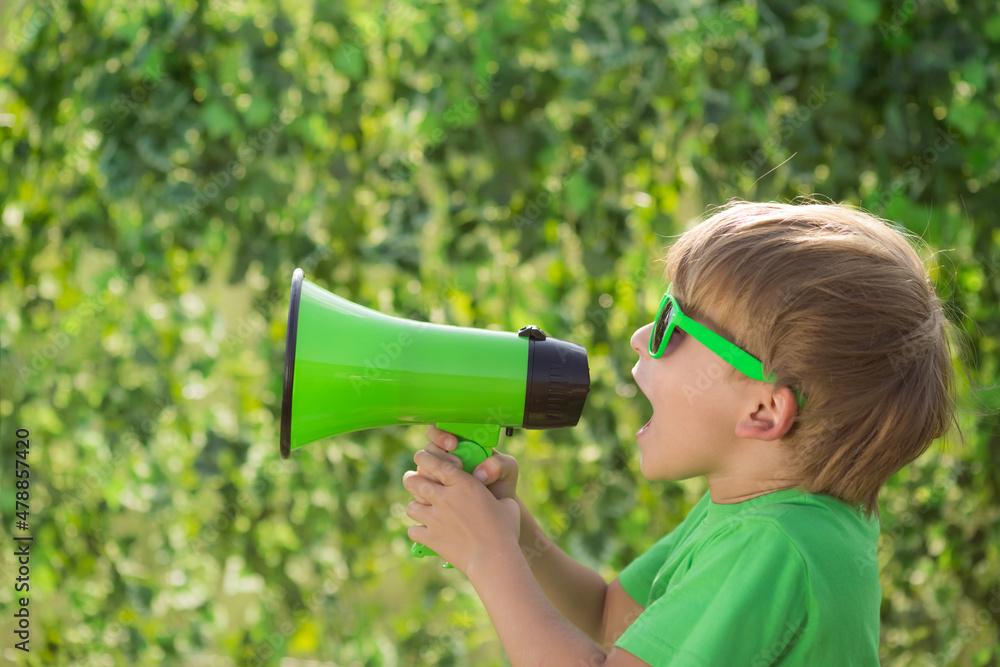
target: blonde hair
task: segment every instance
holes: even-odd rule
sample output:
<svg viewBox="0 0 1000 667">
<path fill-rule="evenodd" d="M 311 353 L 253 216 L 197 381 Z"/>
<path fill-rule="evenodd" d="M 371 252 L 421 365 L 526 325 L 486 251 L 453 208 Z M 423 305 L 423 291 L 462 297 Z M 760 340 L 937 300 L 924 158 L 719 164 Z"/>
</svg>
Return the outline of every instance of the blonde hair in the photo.
<svg viewBox="0 0 1000 667">
<path fill-rule="evenodd" d="M 681 306 L 695 315 L 709 308 L 729 338 L 762 361 L 765 374 L 774 373 L 776 384 L 789 386 L 803 393 L 807 401 L 784 439 L 790 451 L 790 465 L 799 486 L 811 492 L 828 494 L 878 515 L 878 491 L 893 474 L 922 453 L 933 439 L 943 435 L 954 421 L 954 375 L 948 341 L 949 325 L 923 263 L 904 233 L 865 212 L 842 205 L 732 202 L 683 235 L 667 252 L 665 276 Z"/>
</svg>

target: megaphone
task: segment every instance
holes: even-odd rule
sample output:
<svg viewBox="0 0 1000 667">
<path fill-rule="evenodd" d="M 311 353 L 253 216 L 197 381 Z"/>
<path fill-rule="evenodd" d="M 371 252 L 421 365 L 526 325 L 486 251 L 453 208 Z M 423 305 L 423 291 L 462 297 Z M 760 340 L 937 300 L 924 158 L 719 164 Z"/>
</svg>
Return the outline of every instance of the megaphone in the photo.
<svg viewBox="0 0 1000 667">
<path fill-rule="evenodd" d="M 354 303 L 305 280 L 301 267 L 292 276 L 285 355 L 279 450 L 283 458 L 304 445 L 331 436 L 387 425 L 432 423 L 460 437 L 456 453 L 468 473 L 491 454 L 503 428 L 511 436 L 513 428 L 543 429 L 577 425 L 590 387 L 587 353 L 582 346 L 547 336 L 538 326 L 524 326 L 516 333 L 432 324 L 389 316 Z M 434 553 L 415 543 L 412 554 L 418 557 Z"/>
</svg>

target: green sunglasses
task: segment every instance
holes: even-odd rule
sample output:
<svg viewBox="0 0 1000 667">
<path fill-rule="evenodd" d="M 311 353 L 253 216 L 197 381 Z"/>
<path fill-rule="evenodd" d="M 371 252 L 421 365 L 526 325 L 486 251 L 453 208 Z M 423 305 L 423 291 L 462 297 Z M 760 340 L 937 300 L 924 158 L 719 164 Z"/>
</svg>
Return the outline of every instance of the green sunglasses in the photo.
<svg viewBox="0 0 1000 667">
<path fill-rule="evenodd" d="M 725 361 L 750 378 L 765 382 L 773 382 L 774 374 L 764 376 L 762 362 L 727 339 L 684 314 L 675 298 L 670 294 L 669 289 L 662 297 L 649 341 L 649 352 L 652 358 L 660 358 L 664 353 L 673 331 L 677 326 L 689 334 Z M 799 391 L 793 390 L 800 408 L 805 405 L 805 398 Z"/>
</svg>

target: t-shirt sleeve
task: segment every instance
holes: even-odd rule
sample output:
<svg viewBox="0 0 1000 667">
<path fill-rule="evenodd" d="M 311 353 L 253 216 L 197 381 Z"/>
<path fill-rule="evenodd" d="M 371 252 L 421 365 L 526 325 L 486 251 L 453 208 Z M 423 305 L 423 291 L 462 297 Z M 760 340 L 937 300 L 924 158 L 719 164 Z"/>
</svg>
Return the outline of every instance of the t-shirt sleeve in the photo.
<svg viewBox="0 0 1000 667">
<path fill-rule="evenodd" d="M 659 570 L 667 559 L 673 547 L 676 535 L 672 532 L 660 540 L 644 553 L 629 564 L 619 575 L 619 581 L 623 588 L 634 601 L 644 606 L 647 605 L 650 592 L 653 582 Z"/>
<path fill-rule="evenodd" d="M 646 607 L 653 582 L 659 571 L 677 544 L 700 523 L 704 516 L 710 496 L 707 492 L 705 494 L 676 529 L 662 538 L 640 556 L 631 562 L 619 575 L 619 582 L 632 599 Z"/>
<path fill-rule="evenodd" d="M 655 667 L 672 666 L 746 665 L 753 667 L 773 664 L 802 633 L 809 605 L 807 573 L 804 561 L 797 548 L 781 529 L 767 522 L 743 522 L 712 538 L 694 554 L 689 571 L 674 578 L 662 595 L 652 603 L 620 637 L 616 645 Z"/>
</svg>

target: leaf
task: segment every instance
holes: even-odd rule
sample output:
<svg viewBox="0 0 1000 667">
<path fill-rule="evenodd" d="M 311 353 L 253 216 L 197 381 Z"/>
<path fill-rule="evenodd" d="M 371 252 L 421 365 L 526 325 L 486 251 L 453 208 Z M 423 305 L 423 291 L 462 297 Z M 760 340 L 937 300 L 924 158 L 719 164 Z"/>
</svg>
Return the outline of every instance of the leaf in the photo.
<svg viewBox="0 0 1000 667">
<path fill-rule="evenodd" d="M 347 43 L 340 47 L 333 56 L 332 61 L 334 68 L 338 71 L 345 74 L 352 79 L 357 80 L 362 79 L 364 72 L 364 51 L 362 47 L 354 43 Z"/>
<path fill-rule="evenodd" d="M 218 101 L 213 100 L 204 105 L 202 114 L 208 135 L 211 139 L 218 139 L 228 135 L 238 127 L 238 119 L 231 113 L 227 107 Z"/>
<path fill-rule="evenodd" d="M 876 22 L 880 16 L 881 8 L 880 3 L 875 0 L 848 0 L 846 8 L 847 15 L 851 20 L 864 27 L 870 26 Z"/>
<path fill-rule="evenodd" d="M 589 207 L 597 191 L 595 187 L 590 183 L 586 177 L 581 174 L 576 174 L 567 182 L 565 188 L 566 200 L 570 207 L 578 213 L 581 213 Z"/>
<path fill-rule="evenodd" d="M 978 100 L 974 99 L 968 102 L 958 101 L 949 108 L 947 118 L 948 122 L 967 137 L 975 137 L 982 130 L 984 121 L 988 114 L 988 109 Z"/>
<path fill-rule="evenodd" d="M 274 107 L 272 101 L 265 97 L 255 95 L 249 107 L 243 112 L 243 116 L 249 126 L 254 128 L 261 127 L 269 123 Z"/>
<path fill-rule="evenodd" d="M 1000 13 L 995 12 L 985 23 L 983 27 L 984 33 L 992 42 L 1000 42 Z"/>
</svg>

